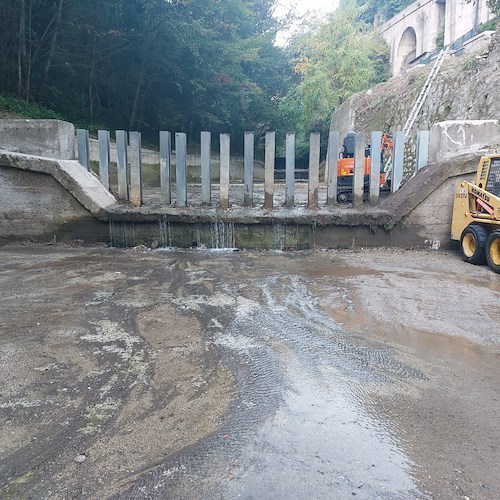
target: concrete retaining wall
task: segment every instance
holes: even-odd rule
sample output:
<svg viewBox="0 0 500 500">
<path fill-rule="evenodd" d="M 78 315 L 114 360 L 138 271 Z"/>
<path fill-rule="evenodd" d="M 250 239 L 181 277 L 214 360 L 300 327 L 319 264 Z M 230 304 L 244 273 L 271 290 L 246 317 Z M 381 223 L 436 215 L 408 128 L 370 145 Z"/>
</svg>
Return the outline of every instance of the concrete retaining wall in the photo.
<svg viewBox="0 0 500 500">
<path fill-rule="evenodd" d="M 0 211 L 0 244 L 15 241 L 31 241 L 42 242 L 81 239 L 90 242 L 108 241 L 108 225 L 100 222 L 66 189 L 50 175 L 39 172 L 0 166 L 0 197 L 2 201 Z"/>
<path fill-rule="evenodd" d="M 70 123 L 57 120 L 19 120 L 0 120 L 0 149 L 45 157 L 70 160 L 76 158 L 75 151 L 76 138 L 74 126 Z"/>
<path fill-rule="evenodd" d="M 406 230 L 411 230 L 414 234 L 416 241 L 423 240 L 425 247 L 432 248 L 448 247 L 451 243 L 450 234 L 455 189 L 461 180 L 472 180 L 476 172 L 480 156 L 476 154 L 470 154 L 457 157 L 448 161 L 429 165 L 423 169 L 397 192 L 382 203 L 380 207 L 390 212 L 393 218 L 392 224 Z"/>
<path fill-rule="evenodd" d="M 81 239 L 90 242 L 110 242 L 117 247 L 144 244 L 151 246 L 194 246 L 292 249 L 315 248 L 341 248 L 357 246 L 390 246 L 435 248 L 448 245 L 454 187 L 460 178 L 465 178 L 477 169 L 478 156 L 471 155 L 425 167 L 410 181 L 376 207 L 365 204 L 359 208 L 322 206 L 318 209 L 274 207 L 271 211 L 258 208 L 232 208 L 228 210 L 220 210 L 214 207 L 134 207 L 119 204 L 93 173 L 87 171 L 76 161 L 47 158 L 0 150 L 0 242 L 29 240 L 42 241 Z M 443 126 L 439 129 L 453 144 L 457 141 L 450 132 L 455 125 Z M 49 149 L 50 154 L 64 154 L 63 149 L 54 147 Z"/>
<path fill-rule="evenodd" d="M 159 169 L 160 161 L 159 152 L 151 149 L 142 148 L 142 165 L 144 173 L 145 183 L 152 186 L 160 186 L 160 176 Z M 201 156 L 198 154 L 188 154 L 186 160 L 187 176 L 189 180 L 198 181 L 201 179 Z M 237 156 L 232 156 L 230 160 L 230 173 L 231 179 L 243 180 L 244 174 L 244 158 Z M 220 159 L 218 155 L 212 155 L 211 160 L 211 177 L 214 181 L 220 179 Z M 99 158 L 98 143 L 97 139 L 90 139 L 89 144 L 89 156 L 91 161 L 98 162 Z M 116 151 L 116 143 L 111 141 L 110 146 L 111 175 L 116 177 L 116 164 L 117 160 Z M 264 180 L 264 164 L 258 160 L 254 160 L 254 179 L 259 180 Z M 175 179 L 175 170 L 176 156 L 174 151 L 171 156 L 171 173 L 172 179 Z"/>
<path fill-rule="evenodd" d="M 498 120 L 455 120 L 440 122 L 435 124 L 431 127 L 430 132 L 429 162 L 438 162 L 446 160 L 461 154 L 485 151 L 489 147 L 500 144 L 500 125 Z"/>
</svg>

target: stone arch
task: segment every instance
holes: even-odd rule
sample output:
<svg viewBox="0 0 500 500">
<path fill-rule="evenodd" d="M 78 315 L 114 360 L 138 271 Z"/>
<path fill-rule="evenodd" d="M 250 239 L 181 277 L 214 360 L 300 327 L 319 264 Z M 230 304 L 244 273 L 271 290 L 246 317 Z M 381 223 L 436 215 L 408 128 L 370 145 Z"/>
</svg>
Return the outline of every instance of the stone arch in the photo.
<svg viewBox="0 0 500 500">
<path fill-rule="evenodd" d="M 394 74 L 398 74 L 407 67 L 409 62 L 416 58 L 417 44 L 417 38 L 415 30 L 413 27 L 409 26 L 405 30 L 402 35 L 398 45 L 396 55 L 394 69 Z"/>
</svg>

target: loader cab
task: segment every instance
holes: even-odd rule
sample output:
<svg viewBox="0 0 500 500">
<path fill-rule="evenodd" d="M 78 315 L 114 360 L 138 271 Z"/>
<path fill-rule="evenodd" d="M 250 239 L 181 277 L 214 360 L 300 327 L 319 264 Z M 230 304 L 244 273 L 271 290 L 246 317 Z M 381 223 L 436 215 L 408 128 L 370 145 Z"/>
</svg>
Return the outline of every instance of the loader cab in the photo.
<svg viewBox="0 0 500 500">
<path fill-rule="evenodd" d="M 500 196 L 500 157 L 496 156 L 486 156 L 481 159 L 477 174 L 476 184 L 479 188 L 483 189 L 496 196 Z"/>
<path fill-rule="evenodd" d="M 490 160 L 489 170 L 486 181 L 486 186 L 484 189 L 489 192 L 498 197 L 500 197 L 500 157 L 491 157 Z"/>
</svg>

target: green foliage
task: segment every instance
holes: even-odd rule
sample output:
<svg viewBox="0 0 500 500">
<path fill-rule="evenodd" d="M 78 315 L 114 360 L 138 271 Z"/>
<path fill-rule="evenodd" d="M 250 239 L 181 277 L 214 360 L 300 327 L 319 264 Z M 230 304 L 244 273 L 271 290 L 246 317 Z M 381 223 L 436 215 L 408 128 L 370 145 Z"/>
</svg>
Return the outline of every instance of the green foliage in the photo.
<svg viewBox="0 0 500 500">
<path fill-rule="evenodd" d="M 482 24 L 478 27 L 477 32 L 480 33 L 486 31 L 492 31 L 496 30 L 497 24 L 497 20 L 498 19 L 494 18 Z"/>
<path fill-rule="evenodd" d="M 273 45 L 274 37 L 280 26 L 272 15 L 274 0 L 18 0 L 0 0 L 0 45 L 0 92 L 14 94 L 28 102 L 35 102 L 56 110 L 72 121 L 87 124 L 90 129 L 105 122 L 109 128 L 139 129 L 148 137 L 155 137 L 159 128 L 187 132 L 191 138 L 197 138 L 199 130 L 210 129 L 213 133 L 230 131 L 236 133 L 248 129 L 258 129 L 273 122 L 277 115 L 277 98 L 285 92 L 290 73 L 284 50 Z"/>
<path fill-rule="evenodd" d="M 463 59 L 463 67 L 466 72 L 473 72 L 476 68 L 477 64 L 477 60 L 474 55 L 469 56 Z"/>
<path fill-rule="evenodd" d="M 386 45 L 363 20 L 367 15 L 370 5 L 361 8 L 352 0 L 347 1 L 323 23 L 307 26 L 287 49 L 275 46 L 274 40 L 281 23 L 272 16 L 276 0 L 79 0 L 0 0 L 0 93 L 18 97 L 14 104 L 8 97 L 4 107 L 26 106 L 19 112 L 46 118 L 60 116 L 92 131 L 99 127 L 143 131 L 144 140 L 156 141 L 158 129 L 187 132 L 191 143 L 198 141 L 200 130 L 210 130 L 214 135 L 230 131 L 235 139 L 232 149 L 240 149 L 244 130 L 254 130 L 260 138 L 266 130 L 302 130 L 304 145 L 309 131 L 324 131 L 335 108 L 351 94 L 383 80 L 386 76 L 388 58 Z M 35 103 L 58 113 L 53 115 L 39 107 Z M 391 0 L 394 6 L 404 0 Z"/>
<path fill-rule="evenodd" d="M 292 49 L 294 57 L 294 69 L 300 81 L 281 99 L 280 108 L 283 114 L 299 130 L 304 131 L 305 135 L 298 139 L 299 146 L 305 147 L 308 133 L 312 131 L 324 131 L 328 129 L 328 123 L 334 109 L 351 95 L 383 80 L 388 75 L 388 49 L 384 41 L 371 30 L 360 18 L 363 10 L 352 3 L 345 3 L 322 24 L 311 28 L 307 33 L 298 39 Z"/>
<path fill-rule="evenodd" d="M 496 15 L 500 14 L 500 0 L 487 0 L 487 4 L 492 13 Z"/>
<path fill-rule="evenodd" d="M 435 40 L 436 50 L 441 50 L 444 46 L 444 28 L 438 32 L 438 33 Z"/>
<path fill-rule="evenodd" d="M 497 17 L 499 13 L 500 15 L 500 0 L 487 0 L 487 5 L 491 12 Z M 496 19 L 488 21 L 488 23 L 493 21 L 496 26 Z M 474 0 L 465 0 L 467 4 L 468 3 L 470 3 Z"/>
<path fill-rule="evenodd" d="M 21 118 L 25 117 L 35 119 L 62 119 L 61 115 L 51 110 L 33 103 L 28 103 L 21 99 L 5 95 L 0 95 L 0 116 L 13 116 L 17 118 Z"/>
<path fill-rule="evenodd" d="M 356 0 L 357 4 L 363 7 L 364 11 L 360 19 L 369 24 L 373 24 L 376 20 L 380 22 L 384 22 L 400 12 L 414 1 L 412 0 Z M 347 0 L 341 0 L 341 6 L 343 3 Z"/>
</svg>

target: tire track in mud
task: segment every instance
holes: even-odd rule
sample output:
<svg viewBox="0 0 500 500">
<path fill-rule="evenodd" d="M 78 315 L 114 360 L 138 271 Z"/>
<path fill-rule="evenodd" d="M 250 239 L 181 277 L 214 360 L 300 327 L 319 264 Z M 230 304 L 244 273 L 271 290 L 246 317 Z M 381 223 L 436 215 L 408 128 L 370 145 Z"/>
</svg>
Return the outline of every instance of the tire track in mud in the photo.
<svg viewBox="0 0 500 500">
<path fill-rule="evenodd" d="M 81 301 L 85 308 L 79 329 L 85 333 L 66 332 L 67 336 L 75 336 L 82 353 L 97 360 L 98 369 L 86 374 L 82 379 L 76 381 L 71 377 L 56 384 L 63 376 L 60 372 L 63 366 L 48 365 L 48 377 L 44 384 L 37 383 L 26 388 L 29 393 L 42 392 L 43 396 L 37 401 L 35 406 L 28 406 L 25 411 L 15 410 L 15 421 L 17 425 L 31 422 L 33 417 L 40 418 L 40 428 L 35 439 L 6 455 L 0 463 L 0 492 L 10 496 L 11 484 L 16 491 L 16 484 L 26 482 L 32 485 L 32 490 L 37 492 L 37 498 L 52 498 L 56 489 L 52 483 L 55 466 L 59 474 L 73 458 L 84 450 L 117 418 L 133 387 L 139 384 L 147 385 L 150 375 L 152 354 L 147 343 L 140 337 L 133 334 L 134 328 L 126 307 L 110 310 L 110 295 L 96 291 L 89 300 L 87 295 L 81 294 Z M 9 417 L 9 411 L 23 404 L 18 395 L 10 401 L 0 401 L 0 409 Z M 114 289 L 113 293 L 120 295 L 128 290 L 128 282 Z"/>
<path fill-rule="evenodd" d="M 236 378 L 236 397 L 220 430 L 197 444 L 169 457 L 155 469 L 145 473 L 125 492 L 114 498 L 144 499 L 175 498 L 223 498 L 229 490 L 234 494 L 242 468 L 250 467 L 248 448 L 265 425 L 271 421 L 286 404 L 296 384 L 290 377 L 290 373 L 301 373 L 314 384 L 331 384 L 332 367 L 340 385 L 355 381 L 355 387 L 348 389 L 349 395 L 359 402 L 364 392 L 357 393 L 365 384 L 394 384 L 406 379 L 425 379 L 422 372 L 396 359 L 392 349 L 381 344 L 348 334 L 323 313 L 309 292 L 304 280 L 296 276 L 286 277 L 268 277 L 252 281 L 243 289 L 219 284 L 214 287 L 227 299 L 223 305 L 201 307 L 199 297 L 184 296 L 175 300 L 177 306 L 198 316 L 205 325 L 206 351 L 214 349 Z M 391 484 L 383 484 L 380 491 L 371 491 L 370 495 L 381 493 L 386 498 L 417 498 L 413 484 L 405 479 L 392 493 L 386 490 Z M 352 486 L 347 478 L 338 491 L 345 492 Z M 250 491 L 237 491 L 245 497 L 251 498 Z M 294 454 L 292 438 L 289 450 Z M 274 447 L 268 443 L 268 451 Z"/>
</svg>

